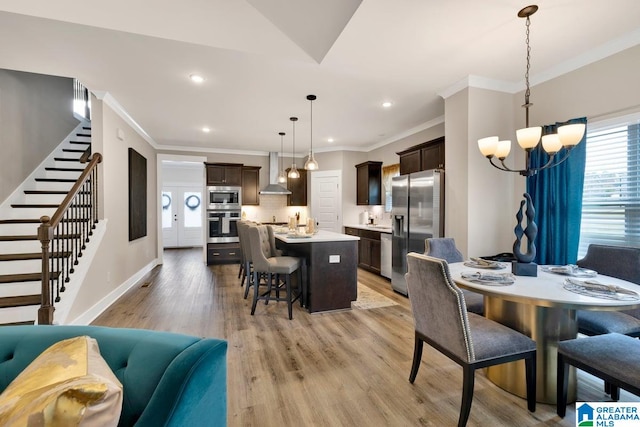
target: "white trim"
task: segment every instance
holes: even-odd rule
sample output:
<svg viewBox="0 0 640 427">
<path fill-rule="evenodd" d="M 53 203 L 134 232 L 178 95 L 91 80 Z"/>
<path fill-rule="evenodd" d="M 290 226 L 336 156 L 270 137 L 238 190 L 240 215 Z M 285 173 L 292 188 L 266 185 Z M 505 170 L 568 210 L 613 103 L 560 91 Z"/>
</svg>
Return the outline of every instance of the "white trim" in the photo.
<svg viewBox="0 0 640 427">
<path fill-rule="evenodd" d="M 436 126 L 440 124 L 444 123 L 445 119 L 444 114 L 438 117 L 407 130 L 400 133 L 379 143 L 369 147 L 366 151 L 371 151 L 378 148 L 382 147 L 399 140 L 415 134 L 422 131 Z"/>
<path fill-rule="evenodd" d="M 157 259 L 154 259 L 117 288 L 115 289 L 86 311 L 83 314 L 67 324 L 74 325 L 89 325 L 94 320 L 110 306 L 130 289 L 142 278 L 156 266 L 158 266 Z"/>
<path fill-rule="evenodd" d="M 107 91 L 91 91 L 96 97 L 107 105 L 127 123 L 137 133 L 155 149 L 160 150 L 159 146 L 147 133 L 128 113 L 116 99 Z"/>
</svg>

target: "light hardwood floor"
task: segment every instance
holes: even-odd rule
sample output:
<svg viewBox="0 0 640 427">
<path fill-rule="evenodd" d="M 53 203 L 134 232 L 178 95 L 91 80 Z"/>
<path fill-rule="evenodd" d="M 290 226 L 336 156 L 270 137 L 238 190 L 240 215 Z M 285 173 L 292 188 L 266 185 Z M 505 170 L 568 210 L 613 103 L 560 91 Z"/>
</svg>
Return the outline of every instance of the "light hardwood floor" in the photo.
<svg viewBox="0 0 640 427">
<path fill-rule="evenodd" d="M 228 426 L 453 426 L 457 424 L 461 394 L 462 371 L 458 366 L 428 346 L 424 350 L 421 367 L 414 385 L 408 382 L 413 350 L 413 324 L 408 299 L 393 292 L 387 280 L 362 270 L 357 273 L 360 283 L 394 300 L 398 305 L 366 310 L 359 309 L 311 315 L 295 304 L 293 321 L 287 319 L 286 303 L 259 304 L 254 316 L 250 316 L 250 299 L 243 299 L 243 289 L 239 285 L 237 265 L 204 266 L 201 249 L 165 250 L 165 264 L 156 268 L 92 323 L 97 325 L 154 329 L 228 340 Z M 482 372 L 477 372 L 474 399 L 468 426 L 575 426 L 574 405 L 569 406 L 566 418 L 560 419 L 555 413 L 555 406 L 539 404 L 535 413 L 528 413 L 525 401 L 502 390 L 487 380 Z M 585 401 L 608 400 L 599 381 L 580 374 L 578 400 Z M 639 399 L 623 391 L 621 401 Z"/>
</svg>

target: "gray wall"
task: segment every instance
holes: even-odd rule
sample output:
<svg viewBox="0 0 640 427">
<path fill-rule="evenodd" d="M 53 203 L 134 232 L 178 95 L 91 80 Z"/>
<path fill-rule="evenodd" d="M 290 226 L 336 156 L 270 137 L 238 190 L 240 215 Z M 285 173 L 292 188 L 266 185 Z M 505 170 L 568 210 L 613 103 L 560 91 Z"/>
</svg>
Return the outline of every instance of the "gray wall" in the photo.
<svg viewBox="0 0 640 427">
<path fill-rule="evenodd" d="M 0 201 L 6 199 L 63 140 L 74 128 L 78 123 L 73 114 L 73 79 L 8 70 L 0 70 L 0 144 L 3 154 L 0 158 Z"/>
</svg>

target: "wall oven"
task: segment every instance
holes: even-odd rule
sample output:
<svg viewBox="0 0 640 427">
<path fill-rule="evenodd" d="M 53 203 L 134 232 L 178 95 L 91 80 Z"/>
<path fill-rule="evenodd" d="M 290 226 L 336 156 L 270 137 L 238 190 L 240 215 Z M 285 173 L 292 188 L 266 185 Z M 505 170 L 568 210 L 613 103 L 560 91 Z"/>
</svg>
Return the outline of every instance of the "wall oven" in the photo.
<svg viewBox="0 0 640 427">
<path fill-rule="evenodd" d="M 237 186 L 207 186 L 208 201 L 208 205 L 207 209 L 212 210 L 241 210 L 241 187 Z"/>
<path fill-rule="evenodd" d="M 211 210 L 207 211 L 207 224 L 208 232 L 207 239 L 208 243 L 221 243 L 238 242 L 237 221 L 239 221 L 241 217 L 241 209 L 232 209 L 230 210 Z"/>
</svg>

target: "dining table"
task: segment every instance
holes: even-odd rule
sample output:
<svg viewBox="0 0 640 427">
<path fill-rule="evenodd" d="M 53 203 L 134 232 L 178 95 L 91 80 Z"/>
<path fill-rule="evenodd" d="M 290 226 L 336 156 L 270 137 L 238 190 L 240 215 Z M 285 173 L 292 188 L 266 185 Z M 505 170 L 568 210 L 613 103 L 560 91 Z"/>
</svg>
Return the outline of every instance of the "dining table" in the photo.
<svg viewBox="0 0 640 427">
<path fill-rule="evenodd" d="M 484 294 L 484 316 L 525 334 L 537 342 L 537 402 L 556 404 L 557 368 L 557 342 L 578 337 L 577 310 L 625 310 L 640 307 L 640 286 L 630 282 L 592 272 L 596 277 L 575 277 L 585 274 L 579 270 L 574 274 L 555 266 L 538 266 L 537 276 L 512 276 L 510 263 L 493 264 L 493 269 L 479 268 L 478 263 L 468 261 L 448 264 L 452 280 L 461 288 Z M 517 361 L 488 368 L 486 374 L 489 380 L 507 391 L 524 398 L 526 394 L 524 362 Z M 594 292 L 578 292 L 584 288 L 571 285 L 584 283 L 617 287 L 630 295 L 621 294 L 621 299 Z M 576 401 L 577 387 L 576 370 L 572 367 L 569 374 L 568 402 Z M 504 281 L 481 280 L 496 274 L 509 277 Z"/>
</svg>

